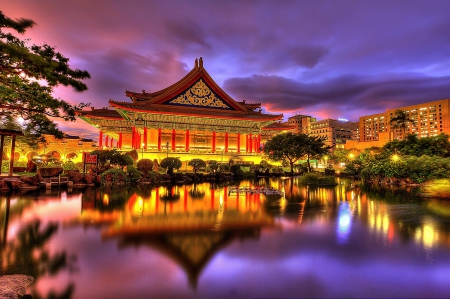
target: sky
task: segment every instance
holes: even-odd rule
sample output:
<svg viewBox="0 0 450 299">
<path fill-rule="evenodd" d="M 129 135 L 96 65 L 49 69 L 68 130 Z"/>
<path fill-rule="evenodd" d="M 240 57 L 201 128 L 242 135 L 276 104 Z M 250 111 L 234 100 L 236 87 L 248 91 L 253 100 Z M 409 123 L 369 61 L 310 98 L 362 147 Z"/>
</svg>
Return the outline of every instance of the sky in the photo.
<svg viewBox="0 0 450 299">
<path fill-rule="evenodd" d="M 450 1 L 424 0 L 378 0 L 374 1 L 344 0 L 295 1 L 281 0 L 266 1 L 234 0 L 221 1 L 211 0 L 94 0 L 4 0 L 0 7 L 5 15 L 12 18 L 28 18 L 38 23 L 23 36 L 35 44 L 47 43 L 69 58 L 71 67 L 88 71 L 92 78 L 85 81 L 89 89 L 81 94 L 66 86 L 55 89 L 55 95 L 73 104 L 89 103 L 96 108 L 108 107 L 108 100 L 129 101 L 124 90 L 153 92 L 164 88 L 178 81 L 192 69 L 196 58 L 203 57 L 204 67 L 219 86 L 235 100 L 262 104 L 265 113 L 283 114 L 285 118 L 297 114 L 309 115 L 318 119 L 341 118 L 356 121 L 362 116 L 382 112 L 389 109 L 437 100 L 450 97 Z M 58 126 L 68 134 L 94 138 L 98 136 L 97 131 L 79 119 L 76 123 L 63 122 Z"/>
</svg>

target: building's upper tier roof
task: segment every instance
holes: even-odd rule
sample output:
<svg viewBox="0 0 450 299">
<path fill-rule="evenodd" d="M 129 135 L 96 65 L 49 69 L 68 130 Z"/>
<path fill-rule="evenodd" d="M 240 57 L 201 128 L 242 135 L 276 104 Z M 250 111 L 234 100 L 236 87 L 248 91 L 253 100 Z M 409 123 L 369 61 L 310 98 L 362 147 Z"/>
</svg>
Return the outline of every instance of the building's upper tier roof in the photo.
<svg viewBox="0 0 450 299">
<path fill-rule="evenodd" d="M 260 103 L 247 103 L 245 101 L 238 102 L 233 99 L 219 87 L 209 75 L 203 67 L 203 61 L 201 57 L 195 60 L 195 66 L 187 75 L 177 82 L 161 90 L 151 93 L 147 93 L 144 89 L 141 93 L 128 91 L 125 92 L 132 102 L 109 101 L 110 106 L 126 114 L 129 112 L 153 114 L 159 114 L 163 113 L 168 114 L 207 117 L 227 118 L 260 121 L 274 121 L 282 119 L 283 114 L 262 114 Z"/>
</svg>

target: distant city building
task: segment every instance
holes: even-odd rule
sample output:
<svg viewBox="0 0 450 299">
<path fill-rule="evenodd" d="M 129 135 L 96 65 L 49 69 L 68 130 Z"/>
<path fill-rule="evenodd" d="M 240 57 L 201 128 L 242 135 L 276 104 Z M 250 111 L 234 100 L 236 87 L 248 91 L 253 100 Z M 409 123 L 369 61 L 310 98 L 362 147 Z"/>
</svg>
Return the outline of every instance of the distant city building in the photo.
<svg viewBox="0 0 450 299">
<path fill-rule="evenodd" d="M 407 117 L 415 122 L 413 123 L 407 123 L 407 128 L 404 135 L 412 134 L 416 134 L 419 138 L 426 137 L 436 136 L 442 133 L 450 134 L 450 127 L 449 99 L 441 100 L 387 110 L 383 113 L 376 114 L 360 117 L 359 123 L 360 129 L 360 142 L 378 141 L 380 133 L 384 132 L 388 133 L 389 140 L 398 139 L 402 139 L 406 136 L 402 136 L 403 132 L 399 129 L 394 129 L 390 123 L 391 119 L 395 118 L 395 111 L 399 109 L 405 112 Z"/>
<path fill-rule="evenodd" d="M 419 138 L 436 136 L 442 133 L 450 134 L 450 99 L 441 99 L 441 100 L 396 108 L 387 110 L 383 113 L 374 114 L 360 117 L 359 122 L 359 141 L 348 141 L 345 147 L 346 149 L 355 148 L 362 149 L 374 146 L 380 147 L 390 141 L 397 139 L 403 139 L 407 134 L 416 134 Z M 406 123 L 407 126 L 404 137 L 402 129 L 394 129 L 390 122 L 396 115 L 398 109 L 404 111 L 407 118 L 412 120 L 414 123 Z"/>
<path fill-rule="evenodd" d="M 288 118 L 288 121 L 285 123 L 288 125 L 295 127 L 295 128 L 294 132 L 298 133 L 309 134 L 311 130 L 311 123 L 315 122 L 318 120 L 317 119 L 310 116 L 298 114 Z"/>
<path fill-rule="evenodd" d="M 358 122 L 353 122 L 340 120 L 330 119 L 325 119 L 311 123 L 310 131 L 310 135 L 315 136 L 326 137 L 326 145 L 331 146 L 334 148 L 344 148 L 345 143 L 350 140 L 353 140 L 357 138 L 358 126 Z"/>
</svg>

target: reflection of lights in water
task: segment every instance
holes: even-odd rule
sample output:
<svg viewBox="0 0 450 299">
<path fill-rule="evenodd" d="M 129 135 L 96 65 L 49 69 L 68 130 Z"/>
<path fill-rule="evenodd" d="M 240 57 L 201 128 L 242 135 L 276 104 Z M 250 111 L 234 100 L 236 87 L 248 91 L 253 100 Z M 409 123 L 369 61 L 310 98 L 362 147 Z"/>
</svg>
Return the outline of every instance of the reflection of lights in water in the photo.
<svg viewBox="0 0 450 299">
<path fill-rule="evenodd" d="M 280 200 L 280 210 L 281 214 L 285 214 L 284 213 L 287 203 L 286 198 L 283 196 Z"/>
<path fill-rule="evenodd" d="M 416 241 L 423 244 L 425 248 L 429 248 L 433 247 L 438 240 L 439 238 L 438 233 L 435 228 L 435 227 L 429 224 L 424 224 L 422 228 L 418 228 L 415 233 L 415 237 Z"/>
<path fill-rule="evenodd" d="M 337 236 L 339 244 L 340 243 L 345 243 L 347 240 L 350 233 L 351 227 L 351 215 L 348 202 L 343 202 L 339 205 L 338 216 Z"/>
<path fill-rule="evenodd" d="M 139 196 L 135 202 L 133 206 L 133 214 L 136 215 L 142 216 L 143 214 L 143 207 L 144 203 L 142 197 Z"/>
<path fill-rule="evenodd" d="M 109 204 L 109 195 L 105 193 L 103 196 L 103 205 L 108 206 Z"/>
<path fill-rule="evenodd" d="M 219 202 L 219 206 L 217 218 L 216 223 L 214 226 L 215 231 L 216 230 L 220 230 L 224 212 L 224 203 L 223 196 L 224 195 L 220 194 Z"/>
</svg>

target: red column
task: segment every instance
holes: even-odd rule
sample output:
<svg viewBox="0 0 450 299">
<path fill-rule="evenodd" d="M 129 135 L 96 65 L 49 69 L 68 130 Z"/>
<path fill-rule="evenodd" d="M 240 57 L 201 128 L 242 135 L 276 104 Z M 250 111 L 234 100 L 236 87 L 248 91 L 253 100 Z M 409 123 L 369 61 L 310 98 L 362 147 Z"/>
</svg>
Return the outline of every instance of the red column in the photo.
<svg viewBox="0 0 450 299">
<path fill-rule="evenodd" d="M 248 148 L 249 146 L 249 136 L 250 135 L 246 134 L 246 152 L 250 151 L 249 150 Z"/>
<path fill-rule="evenodd" d="M 249 148 L 251 154 L 252 152 L 252 137 L 253 139 L 252 134 L 250 134 L 249 137 Z"/>
<path fill-rule="evenodd" d="M 123 138 L 123 134 L 124 133 L 120 132 L 119 133 L 118 148 L 122 148 Z"/>
<path fill-rule="evenodd" d="M 112 149 L 113 145 L 113 138 L 111 138 L 110 142 L 110 146 Z"/>
<path fill-rule="evenodd" d="M 132 130 L 132 140 L 131 144 L 133 149 L 135 148 L 135 128 L 133 125 Z"/>
<path fill-rule="evenodd" d="M 216 147 L 216 133 L 214 130 L 212 133 L 212 149 L 211 149 L 214 154 Z"/>
<path fill-rule="evenodd" d="M 109 136 L 107 134 L 105 140 L 105 146 L 108 147 L 109 143 L 108 145 L 109 140 Z"/>
<path fill-rule="evenodd" d="M 226 132 L 225 135 L 225 148 L 224 151 L 225 149 L 225 153 L 228 153 L 228 132 Z"/>
<path fill-rule="evenodd" d="M 237 133 L 237 153 L 240 153 L 240 133 Z"/>
<path fill-rule="evenodd" d="M 185 145 L 186 149 L 185 147 L 186 152 L 189 152 L 189 130 L 186 130 L 186 137 L 185 135 L 186 143 L 186 147 Z"/>
<path fill-rule="evenodd" d="M 172 131 L 172 150 L 175 151 L 176 149 L 176 143 L 175 145 L 176 141 L 176 132 L 174 128 Z"/>
<path fill-rule="evenodd" d="M 258 134 L 257 139 L 257 152 L 260 153 L 261 151 L 261 136 L 262 135 Z"/>
<path fill-rule="evenodd" d="M 161 128 L 158 128 L 158 151 L 161 151 L 161 143 L 162 135 Z"/>
<path fill-rule="evenodd" d="M 102 146 L 103 137 L 103 133 L 101 130 L 99 133 L 99 147 L 101 150 Z"/>
<path fill-rule="evenodd" d="M 148 136 L 147 132 L 147 128 L 145 126 L 144 128 L 144 134 L 143 132 L 144 136 L 143 137 L 144 149 L 147 149 L 147 134 Z"/>
</svg>

